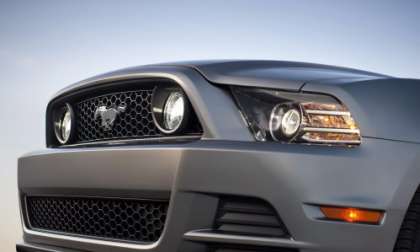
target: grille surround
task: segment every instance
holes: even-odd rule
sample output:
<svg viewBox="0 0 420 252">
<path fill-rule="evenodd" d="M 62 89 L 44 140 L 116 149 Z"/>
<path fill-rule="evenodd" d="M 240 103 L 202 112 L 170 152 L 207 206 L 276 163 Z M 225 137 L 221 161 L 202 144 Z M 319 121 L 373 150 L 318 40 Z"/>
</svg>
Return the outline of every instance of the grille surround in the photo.
<svg viewBox="0 0 420 252">
<path fill-rule="evenodd" d="M 50 197 L 38 196 L 27 196 L 25 199 L 26 221 L 29 229 L 37 231 L 63 234 L 65 235 L 87 237 L 96 239 L 145 244 L 150 244 L 158 241 L 163 232 L 165 225 L 169 201 L 103 198 Z"/>
<path fill-rule="evenodd" d="M 56 147 L 103 146 L 110 145 L 125 145 L 143 143 L 156 142 L 163 143 L 167 142 L 190 141 L 200 139 L 203 133 L 203 129 L 194 110 L 191 110 L 187 127 L 181 132 L 174 134 L 165 134 L 159 131 L 158 127 L 153 123 L 152 108 L 152 92 L 156 92 L 157 87 L 165 86 L 180 89 L 182 88 L 172 79 L 152 77 L 153 78 L 141 78 L 122 80 L 102 83 L 88 84 L 78 87 L 72 89 L 50 101 L 47 108 L 46 127 L 46 137 L 47 147 L 55 148 Z M 116 108 L 120 104 L 125 103 L 127 107 L 125 111 L 117 116 L 112 131 L 107 132 L 99 126 L 101 122 L 99 117 L 98 121 L 94 120 L 93 112 L 94 108 L 90 107 L 87 118 L 80 120 L 80 111 L 78 107 L 87 105 L 82 104 L 86 102 L 92 102 L 97 99 L 93 106 L 104 106 Z M 54 134 L 53 112 L 68 103 L 73 108 L 75 116 L 75 124 L 72 130 L 72 134 L 69 140 L 66 144 L 59 143 Z M 111 100 L 113 95 L 127 93 L 132 94 L 137 92 L 137 96 L 122 101 L 102 100 L 101 99 L 108 96 Z M 79 128 L 81 124 L 97 129 L 84 132 Z M 131 104 L 138 97 L 140 97 L 139 102 L 144 102 L 145 108 L 139 108 L 139 104 Z M 141 114 L 140 120 L 131 121 Z M 122 129 L 116 129 L 119 125 Z M 145 95 L 141 97 L 143 92 Z"/>
</svg>

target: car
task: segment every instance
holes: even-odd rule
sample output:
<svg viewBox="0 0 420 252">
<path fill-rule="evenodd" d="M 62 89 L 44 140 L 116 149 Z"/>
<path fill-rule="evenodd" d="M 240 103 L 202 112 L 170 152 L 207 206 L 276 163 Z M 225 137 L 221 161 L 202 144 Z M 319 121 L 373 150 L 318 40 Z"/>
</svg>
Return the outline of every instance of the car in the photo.
<svg viewBox="0 0 420 252">
<path fill-rule="evenodd" d="M 281 252 L 420 252 L 420 116 L 420 81 L 347 68 L 308 63 L 262 60 L 209 60 L 158 64 L 128 68 L 96 76 L 72 85 L 58 92 L 48 104 L 46 114 L 46 149 L 28 153 L 18 159 L 18 181 L 23 237 L 16 245 L 16 251 L 56 251 L 233 252 L 245 251 L 252 252 L 274 251 Z"/>
</svg>

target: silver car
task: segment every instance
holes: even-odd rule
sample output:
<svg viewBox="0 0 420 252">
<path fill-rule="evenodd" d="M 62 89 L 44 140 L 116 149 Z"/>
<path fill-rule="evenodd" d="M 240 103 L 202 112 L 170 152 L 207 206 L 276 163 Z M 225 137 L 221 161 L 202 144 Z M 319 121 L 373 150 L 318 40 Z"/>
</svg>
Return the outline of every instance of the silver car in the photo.
<svg viewBox="0 0 420 252">
<path fill-rule="evenodd" d="M 111 72 L 82 81 L 62 90 L 50 100 L 46 114 L 46 149 L 30 153 L 20 158 L 18 164 L 18 181 L 24 239 L 15 246 L 19 252 L 44 251 L 192 252 L 298 252 L 420 252 L 420 114 L 420 80 L 402 79 L 359 70 L 314 64 L 278 61 L 197 61 L 141 66 Z"/>
</svg>

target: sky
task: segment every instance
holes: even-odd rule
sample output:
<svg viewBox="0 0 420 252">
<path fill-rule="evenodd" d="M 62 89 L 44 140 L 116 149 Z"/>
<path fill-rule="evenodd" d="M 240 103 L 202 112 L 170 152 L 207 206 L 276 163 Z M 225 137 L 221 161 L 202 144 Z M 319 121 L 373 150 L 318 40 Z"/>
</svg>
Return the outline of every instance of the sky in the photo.
<svg viewBox="0 0 420 252">
<path fill-rule="evenodd" d="M 420 78 L 420 23 L 418 19 L 420 0 L 354 0 L 350 1 L 330 0 L 270 0 L 154 1 L 99 1 L 91 0 L 53 1 L 11 1 L 0 0 L 0 196 L 2 200 L 0 207 L 0 251 L 13 251 L 13 244 L 21 237 L 16 188 L 16 159 L 25 152 L 45 148 L 45 113 L 46 105 L 51 96 L 60 89 L 70 84 L 97 74 L 125 67 L 152 63 L 204 59 L 270 59 L 311 62 L 351 67 L 406 78 Z"/>
</svg>

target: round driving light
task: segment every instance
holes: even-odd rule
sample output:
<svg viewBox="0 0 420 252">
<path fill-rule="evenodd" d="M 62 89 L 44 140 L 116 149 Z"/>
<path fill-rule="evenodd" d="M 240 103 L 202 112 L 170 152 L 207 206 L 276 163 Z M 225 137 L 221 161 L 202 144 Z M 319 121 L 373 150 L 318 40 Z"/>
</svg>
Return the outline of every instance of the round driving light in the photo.
<svg viewBox="0 0 420 252">
<path fill-rule="evenodd" d="M 275 140 L 289 140 L 295 136 L 298 132 L 300 128 L 302 119 L 301 112 L 297 108 L 285 105 L 278 105 L 273 108 L 270 117 L 269 128 L 271 136 Z"/>
<path fill-rule="evenodd" d="M 73 111 L 70 105 L 66 103 L 66 105 L 54 112 L 54 129 L 57 140 L 62 144 L 64 144 L 68 142 L 72 134 L 73 120 Z"/>
<path fill-rule="evenodd" d="M 71 114 L 69 110 L 68 109 L 64 115 L 62 122 L 61 131 L 61 135 L 64 141 L 65 141 L 66 143 L 70 136 L 72 123 Z"/>
<path fill-rule="evenodd" d="M 179 128 L 183 121 L 185 110 L 185 99 L 182 93 L 178 92 L 172 92 L 167 99 L 167 100 L 164 107 L 163 116 L 163 123 L 165 130 L 166 130 L 170 133 L 174 132 Z"/>
<path fill-rule="evenodd" d="M 152 100 L 152 112 L 153 120 L 156 126 L 162 133 L 167 134 L 178 134 L 183 131 L 188 129 L 190 120 L 191 105 L 183 91 L 177 87 L 170 85 L 163 85 L 156 88 L 153 93 Z"/>
</svg>

